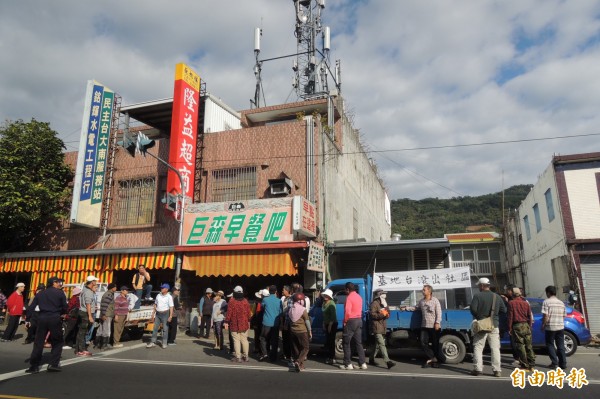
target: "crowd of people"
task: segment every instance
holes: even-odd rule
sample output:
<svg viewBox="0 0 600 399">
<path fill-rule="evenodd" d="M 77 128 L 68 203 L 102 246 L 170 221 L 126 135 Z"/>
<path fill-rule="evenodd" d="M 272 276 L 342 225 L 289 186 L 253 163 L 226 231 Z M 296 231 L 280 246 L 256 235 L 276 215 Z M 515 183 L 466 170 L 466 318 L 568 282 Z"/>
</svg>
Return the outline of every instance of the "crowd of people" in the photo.
<svg viewBox="0 0 600 399">
<path fill-rule="evenodd" d="M 6 308 L 8 317 L 2 341 L 13 341 L 20 318 L 26 318 L 28 330 L 24 343 L 33 343 L 28 373 L 39 373 L 43 347 L 52 347 L 48 371 L 61 371 L 60 360 L 63 349 L 74 349 L 76 356 L 91 356 L 89 349 L 93 328 L 97 326 L 94 349 L 122 348 L 121 338 L 129 312 L 140 307 L 140 297 L 153 303 L 152 317 L 153 331 L 146 348 L 175 346 L 178 326 L 177 311 L 182 308 L 179 289 L 164 282 L 155 298 L 150 299 L 146 291 L 151 276 L 142 264 L 131 281 L 136 295 L 126 286 L 121 286 L 118 292 L 116 283 L 109 283 L 98 304 L 98 278 L 89 275 L 82 287 L 75 287 L 68 301 L 63 288 L 63 279 L 50 277 L 46 284 L 40 284 L 28 306 L 24 306 L 25 283 L 18 283 L 10 297 L 0 297 L 0 307 Z M 274 284 L 255 292 L 252 304 L 242 286 L 237 286 L 228 294 L 207 288 L 198 304 L 199 337 L 209 339 L 212 331 L 215 350 L 226 350 L 226 333 L 232 362 L 243 363 L 250 361 L 249 330 L 254 329 L 254 352 L 259 361 L 277 362 L 282 358 L 295 372 L 304 370 L 312 334 L 309 298 L 304 294 L 302 285 L 283 286 L 280 293 Z M 474 295 L 470 307 L 474 322 L 472 333 L 473 347 L 473 376 L 481 375 L 483 370 L 482 354 L 486 343 L 490 346 L 493 376 L 500 377 L 500 315 L 505 313 L 513 350 L 514 366 L 531 372 L 536 363 L 531 340 L 533 315 L 529 304 L 518 287 L 506 286 L 502 296 L 492 291 L 489 279 L 481 278 L 478 282 L 479 292 Z M 352 283 L 348 282 L 345 287 L 346 295 L 342 324 L 343 362 L 337 366 L 344 370 L 354 369 L 352 362 L 353 345 L 356 349 L 359 369 L 367 369 L 363 340 L 363 300 Z M 427 359 L 422 367 L 438 368 L 443 361 L 439 346 L 442 318 L 442 307 L 429 284 L 422 289 L 423 297 L 415 306 L 400 309 L 421 312 L 420 342 Z M 543 322 L 551 368 L 566 368 L 564 333 L 565 304 L 556 297 L 556 287 L 548 286 L 542 308 Z M 389 357 L 386 346 L 387 320 L 390 314 L 385 291 L 377 288 L 369 305 L 369 365 L 377 366 L 376 357 L 380 353 L 388 370 L 396 365 Z M 338 325 L 336 304 L 332 290 L 326 288 L 316 299 L 322 310 L 327 364 L 335 364 L 335 343 Z M 162 342 L 156 342 L 162 325 Z M 100 308 L 97 320 L 96 309 Z"/>
<path fill-rule="evenodd" d="M 312 333 L 309 314 L 309 299 L 304 295 L 302 286 L 296 283 L 289 286 L 284 286 L 279 297 L 277 287 L 273 285 L 254 293 L 256 300 L 251 304 L 241 286 L 237 286 L 227 295 L 222 291 L 214 292 L 211 288 L 207 288 L 198 305 L 199 323 L 199 337 L 209 338 L 212 328 L 214 340 L 214 350 L 226 350 L 225 343 L 224 330 L 228 331 L 229 349 L 234 363 L 244 363 L 250 360 L 249 330 L 254 330 L 254 351 L 259 361 L 277 362 L 280 356 L 289 366 L 297 371 L 304 371 Z M 281 356 L 279 353 L 281 340 Z"/>
</svg>

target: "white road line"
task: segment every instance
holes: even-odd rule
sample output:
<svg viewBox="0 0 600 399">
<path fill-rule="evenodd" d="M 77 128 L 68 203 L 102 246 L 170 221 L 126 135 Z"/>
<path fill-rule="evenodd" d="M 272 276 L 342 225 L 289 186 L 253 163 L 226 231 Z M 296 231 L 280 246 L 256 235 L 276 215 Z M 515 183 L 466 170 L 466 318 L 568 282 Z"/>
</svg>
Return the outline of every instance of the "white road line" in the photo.
<svg viewBox="0 0 600 399">
<path fill-rule="evenodd" d="M 100 358 L 107 355 L 111 355 L 119 353 L 138 348 L 145 347 L 146 343 L 141 343 L 135 345 L 123 347 L 123 348 L 114 349 L 99 353 L 95 354 L 91 357 L 77 357 L 61 361 L 61 366 L 65 366 L 73 364 Z M 8 373 L 0 374 L 0 382 L 11 379 L 25 376 L 30 375 L 23 370 L 18 370 Z M 41 367 L 39 372 L 46 372 L 45 367 Z"/>
<path fill-rule="evenodd" d="M 354 374 L 352 375 L 416 378 L 451 379 L 458 379 L 462 381 L 479 381 L 483 380 L 490 381 L 510 381 L 509 377 L 501 377 L 483 376 L 473 377 L 462 374 L 456 375 L 430 374 L 414 373 L 404 373 L 380 371 L 376 371 L 354 370 L 350 371 L 330 369 L 306 369 L 301 373 Z M 226 364 L 198 363 L 167 361 L 154 361 L 142 363 L 137 359 L 124 359 L 104 357 L 90 359 L 94 361 L 117 363 L 133 363 L 138 365 L 147 366 L 159 365 L 168 366 L 198 367 L 203 368 L 217 368 L 215 369 L 225 368 L 229 369 L 236 368 L 240 370 L 255 370 L 281 372 L 289 372 L 289 368 L 281 367 L 258 366 L 248 365 Z M 590 385 L 600 385 L 600 380 L 588 380 Z"/>
</svg>

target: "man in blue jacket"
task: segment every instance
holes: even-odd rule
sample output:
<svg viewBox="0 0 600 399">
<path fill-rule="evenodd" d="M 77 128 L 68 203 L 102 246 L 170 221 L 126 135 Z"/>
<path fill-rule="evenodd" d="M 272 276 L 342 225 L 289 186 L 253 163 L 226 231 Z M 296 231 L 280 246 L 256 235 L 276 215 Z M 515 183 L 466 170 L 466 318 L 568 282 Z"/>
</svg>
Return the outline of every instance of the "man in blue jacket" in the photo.
<svg viewBox="0 0 600 399">
<path fill-rule="evenodd" d="M 277 361 L 278 346 L 279 338 L 279 329 L 282 310 L 282 301 L 276 296 L 277 288 L 275 285 L 271 285 L 268 290 L 263 290 L 263 298 L 262 302 L 263 312 L 263 319 L 260 340 L 261 355 L 258 361 L 263 361 L 268 358 L 271 362 Z"/>
</svg>

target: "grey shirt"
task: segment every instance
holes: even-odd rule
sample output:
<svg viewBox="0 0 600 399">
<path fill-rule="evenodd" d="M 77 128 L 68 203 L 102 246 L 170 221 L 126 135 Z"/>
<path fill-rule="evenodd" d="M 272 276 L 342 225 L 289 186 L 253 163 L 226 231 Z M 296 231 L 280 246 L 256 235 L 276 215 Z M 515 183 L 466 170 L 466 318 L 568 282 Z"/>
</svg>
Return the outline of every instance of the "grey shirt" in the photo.
<svg viewBox="0 0 600 399">
<path fill-rule="evenodd" d="M 89 304 L 91 305 L 91 311 L 93 316 L 96 310 L 96 296 L 94 291 L 86 287 L 84 287 L 81 294 L 80 295 L 80 305 L 79 310 L 84 312 L 88 312 L 87 311 L 86 305 Z"/>
</svg>

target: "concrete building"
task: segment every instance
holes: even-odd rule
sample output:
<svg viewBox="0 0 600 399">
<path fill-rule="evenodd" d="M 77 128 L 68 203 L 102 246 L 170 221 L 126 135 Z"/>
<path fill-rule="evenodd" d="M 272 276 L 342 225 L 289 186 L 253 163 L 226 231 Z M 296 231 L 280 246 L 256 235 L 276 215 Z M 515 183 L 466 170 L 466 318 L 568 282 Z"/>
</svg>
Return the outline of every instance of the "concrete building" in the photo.
<svg viewBox="0 0 600 399">
<path fill-rule="evenodd" d="M 312 248 L 326 247 L 335 240 L 364 239 L 371 241 L 389 240 L 391 230 L 390 203 L 374 165 L 365 154 L 358 135 L 345 114 L 342 99 L 318 99 L 236 112 L 212 95 L 203 92 L 200 104 L 195 171 L 194 203 L 186 206 L 183 241 L 179 243 L 179 224 L 161 202 L 166 193 L 167 167 L 153 157 L 132 156 L 115 143 L 125 127 L 130 133 L 143 132 L 157 142 L 149 152 L 165 160 L 169 158 L 172 99 L 119 107 L 121 131 L 113 130 L 109 150 L 114 152 L 114 161 L 107 170 L 102 223 L 100 228 L 83 227 L 66 222 L 63 229 L 52 234 L 43 247 L 27 253 L 3 254 L 0 258 L 0 277 L 7 280 L 26 279 L 33 287 L 53 274 L 60 274 L 69 282 L 81 282 L 88 273 L 98 275 L 102 280 L 128 284 L 137 265 L 146 263 L 156 283 L 173 282 L 177 259 L 182 258 L 182 285 L 189 296 L 196 298 L 205 287 L 228 290 L 239 283 L 252 292 L 271 283 L 282 284 L 297 280 L 311 290 L 321 285 L 330 272 L 324 250 L 325 262 L 308 270 Z M 287 224 L 279 226 L 271 236 L 272 240 L 236 241 L 232 232 L 233 212 L 248 212 L 246 221 L 254 215 L 270 215 L 270 209 L 277 209 Z M 207 241 L 200 233 L 199 220 L 207 213 L 220 220 L 227 220 L 228 225 L 221 226 L 220 240 Z M 312 228 L 294 228 L 292 218 L 298 217 L 298 205 L 312 213 Z M 68 153 L 67 162 L 74 165 L 78 154 Z M 206 234 L 216 225 L 206 225 Z M 224 238 L 228 230 L 231 234 L 229 242 Z M 333 119 L 328 119 L 328 112 L 334 112 Z"/>
<path fill-rule="evenodd" d="M 594 334 L 600 331 L 600 152 L 559 156 L 554 156 L 550 164 L 543 172 L 529 194 L 519 207 L 514 217 L 507 225 L 507 252 L 511 279 L 518 284 L 522 283 L 528 295 L 535 297 L 545 297 L 545 286 L 556 285 L 558 297 L 566 301 L 570 289 L 579 293 L 580 304 L 590 329 Z"/>
<path fill-rule="evenodd" d="M 453 300 L 457 307 L 462 308 L 471 302 L 473 290 L 478 288 L 476 284 L 480 277 L 484 277 L 489 278 L 492 283 L 497 289 L 502 290 L 503 286 L 507 283 L 507 279 L 503 252 L 502 238 L 499 233 L 489 232 L 479 232 L 475 233 L 467 233 L 445 234 L 445 238 L 449 241 L 450 245 L 449 261 L 450 267 L 469 267 L 471 278 L 471 289 L 458 289 L 453 292 L 454 297 Z"/>
</svg>

